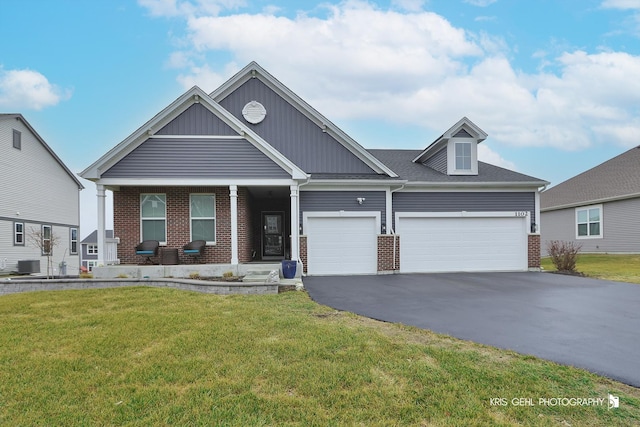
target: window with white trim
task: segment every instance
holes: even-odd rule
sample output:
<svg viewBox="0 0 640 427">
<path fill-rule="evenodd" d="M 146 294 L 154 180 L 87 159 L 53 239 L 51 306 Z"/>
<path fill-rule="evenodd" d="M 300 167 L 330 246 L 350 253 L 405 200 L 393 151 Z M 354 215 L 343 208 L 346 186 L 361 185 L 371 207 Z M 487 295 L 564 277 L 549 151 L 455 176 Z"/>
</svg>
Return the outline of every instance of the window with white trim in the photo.
<svg viewBox="0 0 640 427">
<path fill-rule="evenodd" d="M 14 222 L 14 246 L 25 246 L 25 242 L 24 223 L 20 222 Z"/>
<path fill-rule="evenodd" d="M 88 271 L 92 271 L 95 266 L 97 266 L 98 262 L 99 261 L 87 261 L 87 265 Z"/>
<path fill-rule="evenodd" d="M 74 255 L 78 254 L 78 229 L 76 228 L 70 228 L 70 255 Z"/>
<path fill-rule="evenodd" d="M 455 169 L 460 171 L 465 170 L 470 171 L 472 168 L 471 146 L 471 142 L 455 142 Z"/>
<path fill-rule="evenodd" d="M 48 255 L 52 254 L 52 225 L 42 225 L 42 246 L 41 244 L 42 250 L 42 255 Z"/>
<path fill-rule="evenodd" d="M 216 240 L 216 223 L 215 194 L 190 194 L 190 218 L 191 240 L 204 240 L 209 244 L 215 244 Z"/>
<path fill-rule="evenodd" d="M 578 239 L 587 238 L 602 238 L 602 205 L 592 206 L 584 208 L 576 208 L 576 236 Z"/>
<path fill-rule="evenodd" d="M 97 255 L 98 253 L 98 246 L 94 244 L 91 244 L 87 245 L 87 254 L 93 255 Z"/>
<path fill-rule="evenodd" d="M 141 240 L 156 240 L 166 245 L 166 194 L 141 194 Z"/>
</svg>

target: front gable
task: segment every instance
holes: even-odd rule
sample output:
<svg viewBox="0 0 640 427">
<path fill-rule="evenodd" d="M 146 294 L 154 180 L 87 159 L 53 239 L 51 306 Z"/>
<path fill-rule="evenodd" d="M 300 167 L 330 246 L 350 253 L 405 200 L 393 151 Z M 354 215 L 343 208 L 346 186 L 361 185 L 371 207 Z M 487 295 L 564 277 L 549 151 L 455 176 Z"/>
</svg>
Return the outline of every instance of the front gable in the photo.
<svg viewBox="0 0 640 427">
<path fill-rule="evenodd" d="M 280 153 L 257 134 L 212 100 L 209 96 L 196 86 L 188 91 L 81 173 L 84 178 L 96 181 L 102 178 L 176 178 L 180 177 L 209 178 L 215 177 L 282 178 L 305 179 L 308 175 Z"/>
<path fill-rule="evenodd" d="M 260 78 L 250 78 L 220 102 L 223 107 L 241 121 L 245 121 L 248 126 L 267 141 L 276 149 L 306 172 L 311 174 L 318 173 L 366 174 L 378 175 L 373 169 L 337 141 L 335 137 L 317 125 L 265 84 Z M 260 122 L 254 124 L 246 120 L 243 116 L 243 111 L 252 101 L 256 101 L 266 109 L 266 114 Z"/>
<path fill-rule="evenodd" d="M 339 174 L 382 175 L 392 177 L 397 177 L 396 173 L 370 154 L 359 144 L 253 61 L 210 95 L 212 98 L 275 147 L 299 167 L 308 173 L 323 174 Z M 244 118 L 243 109 L 253 101 L 257 101 L 266 109 L 266 116 L 258 124 Z"/>
</svg>

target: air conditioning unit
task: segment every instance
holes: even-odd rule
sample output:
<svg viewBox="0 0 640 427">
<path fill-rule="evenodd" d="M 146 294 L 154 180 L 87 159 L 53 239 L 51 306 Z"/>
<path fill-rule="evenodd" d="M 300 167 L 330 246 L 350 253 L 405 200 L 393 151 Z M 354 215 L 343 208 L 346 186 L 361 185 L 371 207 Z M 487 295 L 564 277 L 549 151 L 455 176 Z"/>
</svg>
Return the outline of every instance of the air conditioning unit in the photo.
<svg viewBox="0 0 640 427">
<path fill-rule="evenodd" d="M 18 260 L 18 273 L 25 274 L 40 273 L 40 260 Z"/>
</svg>

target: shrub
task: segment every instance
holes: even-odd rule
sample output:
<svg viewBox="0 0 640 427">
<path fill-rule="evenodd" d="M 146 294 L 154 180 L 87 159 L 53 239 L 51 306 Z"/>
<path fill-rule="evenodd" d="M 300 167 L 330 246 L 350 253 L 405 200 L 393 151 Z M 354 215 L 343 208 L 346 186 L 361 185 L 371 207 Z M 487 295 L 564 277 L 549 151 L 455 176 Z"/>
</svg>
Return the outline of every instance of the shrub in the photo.
<svg viewBox="0 0 640 427">
<path fill-rule="evenodd" d="M 223 273 L 223 277 L 228 279 L 233 277 L 233 272 L 229 271 Z"/>
<path fill-rule="evenodd" d="M 123 273 L 119 274 L 118 274 L 117 278 L 128 278 L 128 275 Z"/>
<path fill-rule="evenodd" d="M 200 279 L 200 274 L 197 272 L 193 272 L 189 274 L 189 278 L 192 279 Z"/>
<path fill-rule="evenodd" d="M 547 242 L 547 251 L 553 264 L 559 272 L 576 273 L 576 263 L 578 254 L 581 249 L 581 245 L 573 242 L 554 240 Z"/>
<path fill-rule="evenodd" d="M 84 279 L 93 279 L 93 274 L 88 272 L 82 272 L 79 274 L 79 278 Z"/>
</svg>

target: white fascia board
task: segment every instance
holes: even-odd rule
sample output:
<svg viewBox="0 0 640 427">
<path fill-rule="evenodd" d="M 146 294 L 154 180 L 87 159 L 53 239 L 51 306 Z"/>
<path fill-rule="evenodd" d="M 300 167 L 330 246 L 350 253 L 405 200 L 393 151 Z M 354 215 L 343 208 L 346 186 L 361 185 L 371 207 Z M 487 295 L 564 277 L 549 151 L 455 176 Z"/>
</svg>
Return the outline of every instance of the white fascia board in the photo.
<svg viewBox="0 0 640 427">
<path fill-rule="evenodd" d="M 511 191 L 519 188 L 525 191 L 536 191 L 544 184 L 538 181 L 528 182 L 468 182 L 464 183 L 458 182 L 440 182 L 436 183 L 432 182 L 416 182 L 408 182 L 402 191 L 418 191 L 422 190 L 427 191 L 432 191 L 438 189 L 450 190 L 457 189 L 464 191 L 475 189 L 481 190 L 484 189 L 491 189 L 493 190 L 502 188 Z"/>
<path fill-rule="evenodd" d="M 311 179 L 306 187 L 309 188 L 322 187 L 333 188 L 337 190 L 344 187 L 365 187 L 378 186 L 387 188 L 390 186 L 404 185 L 407 181 L 405 180 L 401 180 L 390 182 L 386 180 L 352 179 L 325 179 L 315 180 Z"/>
<path fill-rule="evenodd" d="M 455 135 L 460 129 L 466 127 L 472 131 L 472 135 L 474 132 L 477 136 L 473 137 L 479 142 L 483 141 L 489 136 L 485 132 L 466 117 L 463 117 L 443 134 L 443 138 L 449 139 Z"/>
<path fill-rule="evenodd" d="M 397 177 L 397 174 L 365 149 L 328 119 L 274 77 L 255 62 L 251 62 L 239 72 L 217 89 L 210 94 L 211 98 L 216 102 L 220 102 L 227 96 L 249 79 L 254 78 L 261 78 L 261 81 L 278 94 L 320 128 L 331 135 L 343 146 L 362 161 L 368 166 L 378 173 L 384 173 L 391 177 Z"/>
<path fill-rule="evenodd" d="M 228 186 L 233 185 L 246 187 L 251 186 L 274 187 L 278 186 L 287 187 L 299 184 L 294 179 L 270 179 L 250 178 L 246 179 L 238 178 L 104 178 L 96 181 L 95 183 L 111 187 L 138 186 L 159 186 L 168 187 L 191 186 Z"/>
<path fill-rule="evenodd" d="M 640 193 L 633 193 L 631 194 L 623 195 L 614 197 L 595 199 L 582 201 L 568 204 L 553 206 L 551 207 L 541 208 L 541 212 L 546 212 L 565 209 L 586 206 L 605 203 L 619 201 L 623 200 L 636 198 L 640 198 Z"/>
<path fill-rule="evenodd" d="M 448 212 L 395 212 L 396 219 L 405 218 L 498 218 L 498 217 L 526 219 L 529 215 L 528 211 L 452 211 Z"/>
<path fill-rule="evenodd" d="M 390 190 L 390 186 L 377 184 L 378 185 L 359 185 L 356 183 L 347 183 L 339 186 L 326 184 L 310 185 L 312 184 L 306 185 L 300 189 L 301 192 L 324 191 L 340 192 L 341 191 L 385 191 Z"/>
</svg>

